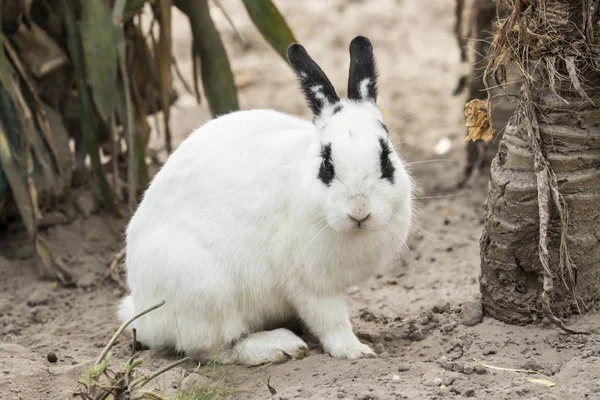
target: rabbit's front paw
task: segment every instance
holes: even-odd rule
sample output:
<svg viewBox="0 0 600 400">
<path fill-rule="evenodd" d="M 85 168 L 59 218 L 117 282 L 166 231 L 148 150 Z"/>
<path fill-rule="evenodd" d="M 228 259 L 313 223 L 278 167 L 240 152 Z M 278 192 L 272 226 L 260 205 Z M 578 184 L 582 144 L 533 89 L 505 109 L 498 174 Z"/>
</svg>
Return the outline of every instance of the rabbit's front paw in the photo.
<svg viewBox="0 0 600 400">
<path fill-rule="evenodd" d="M 335 358 L 343 358 L 353 360 L 361 358 L 372 358 L 376 357 L 375 352 L 367 345 L 360 343 L 357 339 L 349 343 L 344 344 L 340 343 L 329 346 L 325 350 L 328 354 Z"/>
</svg>

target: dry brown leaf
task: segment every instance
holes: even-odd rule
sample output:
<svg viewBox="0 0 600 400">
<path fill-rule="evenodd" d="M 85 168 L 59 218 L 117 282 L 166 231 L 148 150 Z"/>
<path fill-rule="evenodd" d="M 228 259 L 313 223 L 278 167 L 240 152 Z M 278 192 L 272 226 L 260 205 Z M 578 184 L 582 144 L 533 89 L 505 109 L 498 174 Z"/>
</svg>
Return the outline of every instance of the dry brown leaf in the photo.
<svg viewBox="0 0 600 400">
<path fill-rule="evenodd" d="M 488 101 L 476 99 L 469 102 L 465 105 L 465 115 L 467 120 L 465 125 L 468 129 L 468 135 L 465 141 L 474 141 L 481 139 L 487 142 L 491 140 L 493 136 L 493 129 L 488 116 Z"/>
</svg>

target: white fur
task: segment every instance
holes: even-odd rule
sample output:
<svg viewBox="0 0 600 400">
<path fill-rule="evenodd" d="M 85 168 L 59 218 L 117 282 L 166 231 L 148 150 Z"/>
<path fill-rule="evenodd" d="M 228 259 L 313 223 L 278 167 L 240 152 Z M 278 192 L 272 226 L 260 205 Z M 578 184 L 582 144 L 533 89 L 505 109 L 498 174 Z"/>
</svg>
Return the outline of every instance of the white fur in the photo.
<svg viewBox="0 0 600 400">
<path fill-rule="evenodd" d="M 303 341 L 285 329 L 267 330 L 281 327 L 284 320 L 299 317 L 316 337 L 331 356 L 352 359 L 373 355 L 373 351 L 353 334 L 346 306 L 345 289 L 358 284 L 390 263 L 405 244 L 411 218 L 412 189 L 409 177 L 395 152 L 390 156 L 396 169 L 394 185 L 381 178 L 378 139 L 388 137 L 378 122 L 382 116 L 372 103 L 341 100 L 342 110 L 334 115 L 329 105 L 313 123 L 270 110 L 239 111 L 210 121 L 188 137 L 171 156 L 152 182 L 126 231 L 126 264 L 131 295 L 122 301 L 119 316 L 122 320 L 164 299 L 164 306 L 138 319 L 134 324 L 140 342 L 150 346 L 172 346 L 202 361 L 212 358 L 224 363 L 261 364 L 299 353 L 307 347 Z M 321 143 L 331 143 L 336 177 L 329 187 L 317 178 L 321 161 Z M 348 214 L 364 213 L 366 207 L 371 215 L 359 230 Z"/>
<path fill-rule="evenodd" d="M 362 80 L 361 80 L 359 84 L 359 91 L 360 97 L 364 100 L 369 98 L 368 86 L 371 84 L 371 78 L 366 78 Z"/>
</svg>

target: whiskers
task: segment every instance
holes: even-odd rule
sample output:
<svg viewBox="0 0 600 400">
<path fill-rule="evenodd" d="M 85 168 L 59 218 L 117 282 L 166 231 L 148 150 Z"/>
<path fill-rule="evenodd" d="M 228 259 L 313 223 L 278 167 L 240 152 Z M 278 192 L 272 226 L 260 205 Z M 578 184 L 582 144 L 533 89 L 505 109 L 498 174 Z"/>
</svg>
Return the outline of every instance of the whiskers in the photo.
<svg viewBox="0 0 600 400">
<path fill-rule="evenodd" d="M 423 164 L 437 162 L 446 162 L 459 164 L 460 163 L 456 160 L 450 159 L 433 159 L 429 160 L 423 160 L 407 163 L 404 165 L 409 166 Z"/>
<path fill-rule="evenodd" d="M 411 220 L 408 220 L 403 216 L 397 212 L 393 212 L 394 217 L 403 222 L 413 229 L 422 236 L 436 244 L 440 246 L 444 246 L 444 244 L 438 240 L 429 232 Z M 395 226 L 395 222 L 392 222 L 392 225 Z"/>
<path fill-rule="evenodd" d="M 415 200 L 427 199 L 431 199 L 450 198 L 459 197 L 464 195 L 465 193 L 463 192 L 459 192 L 461 193 L 457 193 L 445 195 L 427 196 L 421 196 L 415 197 Z"/>
<path fill-rule="evenodd" d="M 320 239 L 326 243 L 332 235 L 333 230 L 326 221 L 312 220 L 313 224 L 307 227 L 308 230 L 311 230 L 321 224 L 323 225 L 311 239 L 305 245 L 300 252 L 300 254 L 304 254 L 309 247 L 320 237 L 321 237 L 324 232 L 325 236 Z"/>
</svg>

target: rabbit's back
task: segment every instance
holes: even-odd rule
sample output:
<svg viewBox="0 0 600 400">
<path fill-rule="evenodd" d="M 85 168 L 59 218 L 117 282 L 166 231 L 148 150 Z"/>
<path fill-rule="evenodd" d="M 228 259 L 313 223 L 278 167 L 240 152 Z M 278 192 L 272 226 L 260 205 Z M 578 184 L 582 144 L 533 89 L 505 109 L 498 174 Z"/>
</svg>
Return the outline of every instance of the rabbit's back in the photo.
<svg viewBox="0 0 600 400">
<path fill-rule="evenodd" d="M 184 226 L 213 217 L 217 214 L 234 219 L 252 215 L 259 217 L 265 202 L 272 203 L 290 191 L 291 187 L 299 184 L 298 174 L 306 156 L 306 150 L 317 140 L 313 125 L 300 119 L 270 110 L 252 110 L 232 113 L 211 121 L 190 135 L 170 157 L 151 183 L 138 210 L 130 223 L 130 231 L 136 228 L 138 220 L 175 221 Z"/>
</svg>

